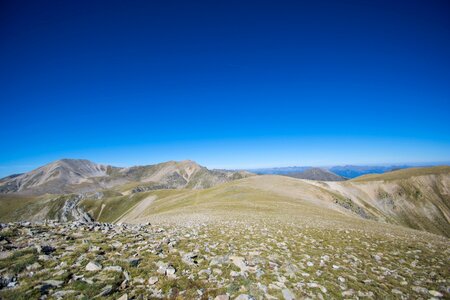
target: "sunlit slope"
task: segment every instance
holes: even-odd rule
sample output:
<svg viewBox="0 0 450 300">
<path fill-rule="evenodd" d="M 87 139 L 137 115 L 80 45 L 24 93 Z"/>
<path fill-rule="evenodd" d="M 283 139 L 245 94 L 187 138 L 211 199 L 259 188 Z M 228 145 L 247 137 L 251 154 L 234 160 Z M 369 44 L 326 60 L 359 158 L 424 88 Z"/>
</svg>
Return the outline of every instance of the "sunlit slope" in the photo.
<svg viewBox="0 0 450 300">
<path fill-rule="evenodd" d="M 433 168 L 417 168 L 401 170 L 379 175 L 367 175 L 350 181 L 337 183 L 329 182 L 325 183 L 326 188 L 359 205 L 367 207 L 377 220 L 401 225 L 412 228 L 450 236 L 450 167 L 435 167 Z"/>
<path fill-rule="evenodd" d="M 431 175 L 450 175 L 450 166 L 437 166 L 435 167 L 430 167 L 410 168 L 393 171 L 381 174 L 374 174 L 364 175 L 350 180 L 354 182 L 375 181 L 379 180 L 384 181 L 399 180 L 404 179 L 408 179 L 413 177 Z"/>
<path fill-rule="evenodd" d="M 314 216 L 322 218 L 341 218 L 354 215 L 353 213 L 333 204 L 333 195 L 321 188 L 300 180 L 281 176 L 266 175 L 250 177 L 203 190 L 167 190 L 153 191 L 117 197 L 107 198 L 100 200 L 86 200 L 81 203 L 93 217 L 101 221 L 117 221 L 134 223 L 145 222 L 155 218 L 161 219 L 165 217 L 174 219 L 191 216 L 200 216 L 208 218 L 220 218 L 230 216 L 269 217 L 301 216 L 308 217 Z M 148 205 L 140 205 L 140 201 L 146 201 Z"/>
<path fill-rule="evenodd" d="M 316 223 L 332 221 L 336 222 L 370 224 L 374 221 L 393 224 L 434 233 L 450 237 L 450 176 L 448 167 L 437 167 L 396 171 L 382 175 L 364 176 L 354 180 L 343 182 L 326 182 L 296 179 L 284 176 L 268 175 L 247 177 L 200 190 L 184 188 L 142 191 L 136 191 L 136 186 L 129 183 L 109 189 L 88 194 L 52 195 L 34 196 L 4 195 L 0 196 L 0 222 L 27 220 L 36 221 L 48 219 L 69 220 L 76 220 L 86 212 L 95 220 L 103 222 L 128 223 L 200 221 L 204 220 L 237 219 L 277 219 Z M 75 201 L 76 205 L 70 205 Z"/>
<path fill-rule="evenodd" d="M 141 223 L 154 220 L 165 221 L 213 219 L 230 217 L 296 219 L 332 220 L 356 221 L 369 220 L 395 224 L 448 236 L 450 232 L 449 217 L 449 174 L 439 173 L 430 175 L 414 176 L 408 178 L 383 181 L 318 182 L 273 175 L 256 176 L 234 181 L 204 190 L 160 190 L 106 198 L 99 200 L 85 200 L 81 203 L 94 218 L 101 221 L 116 222 Z"/>
</svg>

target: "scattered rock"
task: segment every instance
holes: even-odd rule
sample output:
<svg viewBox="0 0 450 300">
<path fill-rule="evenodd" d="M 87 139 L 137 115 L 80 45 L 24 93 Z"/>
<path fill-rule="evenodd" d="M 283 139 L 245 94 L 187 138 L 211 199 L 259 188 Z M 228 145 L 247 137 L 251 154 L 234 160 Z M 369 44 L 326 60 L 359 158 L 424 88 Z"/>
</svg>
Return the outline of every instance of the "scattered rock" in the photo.
<svg viewBox="0 0 450 300">
<path fill-rule="evenodd" d="M 153 285 L 158 282 L 159 279 L 157 278 L 159 277 L 153 276 L 149 278 L 148 283 L 151 285 Z"/>
<path fill-rule="evenodd" d="M 93 298 L 96 298 L 106 296 L 112 293 L 113 289 L 113 286 L 112 285 L 108 285 L 104 287 L 99 294 L 98 294 Z"/>
<path fill-rule="evenodd" d="M 140 258 L 132 258 L 128 260 L 129 265 L 132 267 L 137 267 L 139 264 L 141 260 Z"/>
<path fill-rule="evenodd" d="M 439 298 L 444 296 L 443 294 L 437 291 L 433 290 L 429 290 L 429 294 L 433 296 L 434 297 L 439 297 Z"/>
<path fill-rule="evenodd" d="M 35 247 L 38 253 L 42 253 L 46 255 L 48 255 L 52 253 L 56 250 L 54 247 L 47 245 L 40 246 L 42 245 L 40 245 L 36 245 Z"/>
<path fill-rule="evenodd" d="M 92 271 L 90 272 L 98 271 L 102 270 L 102 266 L 99 263 L 95 262 L 89 262 L 86 266 L 86 271 Z"/>
<path fill-rule="evenodd" d="M 283 289 L 282 292 L 282 294 L 285 300 L 292 300 L 296 299 L 294 294 L 288 289 Z"/>
<path fill-rule="evenodd" d="M 128 300 L 128 294 L 125 294 L 123 295 L 116 300 Z"/>
<path fill-rule="evenodd" d="M 255 300 L 255 298 L 249 295 L 245 294 L 241 294 L 234 299 L 236 300 Z"/>
<path fill-rule="evenodd" d="M 13 254 L 13 252 L 11 251 L 0 251 L 0 260 L 6 259 L 11 257 Z"/>
<path fill-rule="evenodd" d="M 105 271 L 123 272 L 123 270 L 121 266 L 108 266 L 103 269 Z"/>
</svg>

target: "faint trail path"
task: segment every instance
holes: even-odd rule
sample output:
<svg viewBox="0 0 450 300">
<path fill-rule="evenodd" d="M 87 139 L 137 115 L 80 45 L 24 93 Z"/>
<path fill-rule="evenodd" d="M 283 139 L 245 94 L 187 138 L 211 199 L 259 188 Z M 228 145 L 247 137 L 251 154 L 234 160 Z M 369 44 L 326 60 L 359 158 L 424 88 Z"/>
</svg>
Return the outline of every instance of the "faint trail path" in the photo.
<svg viewBox="0 0 450 300">
<path fill-rule="evenodd" d="M 104 209 L 106 205 L 104 204 L 102 204 L 101 207 L 101 209 L 98 216 L 97 215 L 97 220 L 99 220 Z"/>
<path fill-rule="evenodd" d="M 141 201 L 121 215 L 119 218 L 114 221 L 114 223 L 123 223 L 132 220 L 136 219 L 144 212 L 146 208 L 152 204 L 156 198 L 156 196 L 152 195 Z"/>
</svg>

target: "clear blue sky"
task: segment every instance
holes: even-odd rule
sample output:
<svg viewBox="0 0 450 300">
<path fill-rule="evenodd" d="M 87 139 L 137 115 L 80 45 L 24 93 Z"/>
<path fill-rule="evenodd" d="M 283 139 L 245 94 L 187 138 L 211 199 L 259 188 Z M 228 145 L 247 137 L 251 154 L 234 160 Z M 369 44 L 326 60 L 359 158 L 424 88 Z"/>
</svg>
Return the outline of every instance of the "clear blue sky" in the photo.
<svg viewBox="0 0 450 300">
<path fill-rule="evenodd" d="M 238 168 L 321 164 L 450 161 L 450 1 L 440 1 L 203 1 L 7 1 L 0 2 L 0 95 L 1 103 L 0 176 L 28 170 L 53 160 L 65 157 L 86 158 L 99 162 L 120 165 L 146 164 L 169 160 L 193 159 L 209 167 Z"/>
</svg>

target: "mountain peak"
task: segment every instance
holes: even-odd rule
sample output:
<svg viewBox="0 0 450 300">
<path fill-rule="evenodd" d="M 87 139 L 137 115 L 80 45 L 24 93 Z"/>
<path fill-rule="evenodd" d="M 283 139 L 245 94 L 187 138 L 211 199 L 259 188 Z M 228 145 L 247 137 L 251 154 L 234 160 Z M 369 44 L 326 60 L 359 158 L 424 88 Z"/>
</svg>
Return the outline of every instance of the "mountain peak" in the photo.
<svg viewBox="0 0 450 300">
<path fill-rule="evenodd" d="M 86 192 L 101 189 L 107 187 L 129 183 L 139 184 L 141 189 L 168 189 L 187 188 L 200 189 L 213 186 L 221 183 L 248 176 L 250 174 L 240 174 L 230 171 L 213 172 L 191 160 L 175 161 L 169 161 L 157 164 L 144 166 L 137 166 L 126 168 L 112 168 L 106 165 L 98 164 L 86 159 L 72 159 L 64 158 L 50 163 L 24 174 L 14 177 L 8 177 L 0 180 L 0 193 L 15 193 L 40 194 L 50 193 L 54 194 Z"/>
</svg>

